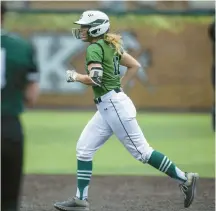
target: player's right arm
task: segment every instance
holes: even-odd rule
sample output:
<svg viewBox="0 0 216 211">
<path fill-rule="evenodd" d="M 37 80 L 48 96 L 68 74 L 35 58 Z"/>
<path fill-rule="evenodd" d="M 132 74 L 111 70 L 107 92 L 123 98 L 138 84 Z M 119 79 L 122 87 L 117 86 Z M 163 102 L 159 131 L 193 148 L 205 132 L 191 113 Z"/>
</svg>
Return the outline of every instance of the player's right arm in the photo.
<svg viewBox="0 0 216 211">
<path fill-rule="evenodd" d="M 103 73 L 103 69 L 101 64 L 95 63 L 91 63 L 93 64 L 88 65 L 89 75 L 87 75 L 77 74 L 76 81 L 78 81 L 86 85 L 95 86 L 101 86 L 101 82 Z"/>
<path fill-rule="evenodd" d="M 103 66 L 102 68 L 103 54 L 102 49 L 96 44 L 92 44 L 87 48 L 86 59 L 88 74 L 80 74 L 73 70 L 68 70 L 67 73 L 67 80 L 68 82 L 72 82 L 77 81 L 82 83 L 86 85 L 95 86 L 101 86 L 102 79 L 103 75 Z"/>
<path fill-rule="evenodd" d="M 25 100 L 26 106 L 30 107 L 34 106 L 36 102 L 39 95 L 39 83 L 38 85 L 39 79 L 39 72 L 36 64 L 35 57 L 35 53 L 32 47 L 30 47 L 29 50 L 29 56 L 28 54 L 29 60 L 29 66 L 28 68 L 26 77 L 27 83 L 25 91 Z"/>
<path fill-rule="evenodd" d="M 123 66 L 127 67 L 127 70 L 125 74 L 122 78 L 121 81 L 121 85 L 123 89 L 125 85 L 128 84 L 128 83 L 136 74 L 138 70 L 141 66 L 139 62 L 129 54 L 125 52 L 124 52 L 122 56 L 121 57 L 120 64 Z"/>
</svg>

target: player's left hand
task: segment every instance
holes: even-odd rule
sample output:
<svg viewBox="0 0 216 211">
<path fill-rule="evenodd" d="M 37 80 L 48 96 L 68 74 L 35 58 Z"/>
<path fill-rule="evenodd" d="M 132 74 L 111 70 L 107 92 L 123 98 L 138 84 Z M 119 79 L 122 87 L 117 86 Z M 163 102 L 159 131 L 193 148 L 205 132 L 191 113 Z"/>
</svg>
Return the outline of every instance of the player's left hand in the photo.
<svg viewBox="0 0 216 211">
<path fill-rule="evenodd" d="M 66 73 L 66 78 L 67 82 L 75 82 L 78 74 L 75 70 L 67 70 Z"/>
</svg>

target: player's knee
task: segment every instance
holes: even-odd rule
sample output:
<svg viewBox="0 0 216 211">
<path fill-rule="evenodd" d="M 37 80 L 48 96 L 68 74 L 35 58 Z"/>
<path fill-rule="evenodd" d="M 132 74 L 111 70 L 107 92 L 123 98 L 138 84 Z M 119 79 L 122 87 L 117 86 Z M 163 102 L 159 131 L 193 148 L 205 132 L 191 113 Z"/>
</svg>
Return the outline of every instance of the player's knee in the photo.
<svg viewBox="0 0 216 211">
<path fill-rule="evenodd" d="M 154 151 L 152 147 L 148 146 L 150 147 L 143 148 L 143 149 L 138 151 L 135 155 L 134 157 L 138 160 L 143 163 L 147 163 L 149 159 L 150 158 L 153 151 Z"/>
<path fill-rule="evenodd" d="M 76 156 L 78 160 L 85 161 L 91 161 L 93 159 L 93 155 L 92 151 L 84 148 L 85 147 L 79 147 L 81 146 L 77 145 L 76 150 Z"/>
</svg>

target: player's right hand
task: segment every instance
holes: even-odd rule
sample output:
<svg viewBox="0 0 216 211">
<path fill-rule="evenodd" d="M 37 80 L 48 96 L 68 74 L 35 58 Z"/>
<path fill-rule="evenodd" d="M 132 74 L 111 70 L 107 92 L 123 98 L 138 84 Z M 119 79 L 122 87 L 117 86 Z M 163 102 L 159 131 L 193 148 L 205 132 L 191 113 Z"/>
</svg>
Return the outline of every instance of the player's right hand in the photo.
<svg viewBox="0 0 216 211">
<path fill-rule="evenodd" d="M 75 82 L 76 81 L 77 75 L 78 73 L 74 70 L 67 70 L 66 73 L 66 78 L 67 82 Z"/>
</svg>

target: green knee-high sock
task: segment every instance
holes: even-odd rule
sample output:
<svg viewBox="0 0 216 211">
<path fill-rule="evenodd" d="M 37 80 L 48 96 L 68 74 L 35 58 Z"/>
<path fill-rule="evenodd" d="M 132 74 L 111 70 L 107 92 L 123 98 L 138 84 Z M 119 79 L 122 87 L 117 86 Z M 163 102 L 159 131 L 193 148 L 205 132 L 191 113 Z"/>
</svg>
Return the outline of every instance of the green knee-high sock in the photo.
<svg viewBox="0 0 216 211">
<path fill-rule="evenodd" d="M 177 180 L 181 183 L 184 183 L 187 179 L 185 175 L 185 172 L 181 171 L 180 169 L 176 167 L 174 163 L 167 158 L 166 156 L 159 152 L 155 151 L 153 151 L 153 152 L 149 160 L 148 159 L 148 164 L 149 164 L 162 172 L 163 172 L 172 178 L 176 179 Z"/>
<path fill-rule="evenodd" d="M 76 197 L 82 200 L 87 199 L 88 197 L 88 189 L 92 174 L 92 161 L 83 161 L 77 160 L 77 167 L 78 165 L 77 172 L 77 190 Z"/>
</svg>

